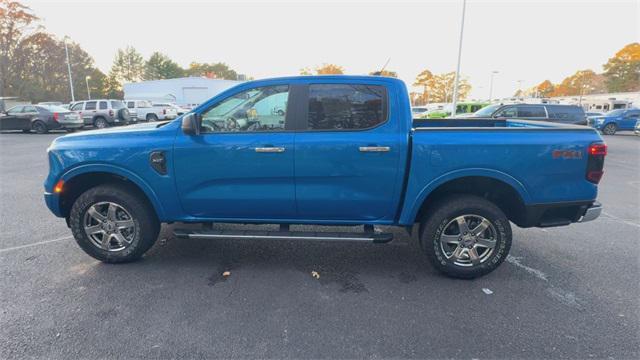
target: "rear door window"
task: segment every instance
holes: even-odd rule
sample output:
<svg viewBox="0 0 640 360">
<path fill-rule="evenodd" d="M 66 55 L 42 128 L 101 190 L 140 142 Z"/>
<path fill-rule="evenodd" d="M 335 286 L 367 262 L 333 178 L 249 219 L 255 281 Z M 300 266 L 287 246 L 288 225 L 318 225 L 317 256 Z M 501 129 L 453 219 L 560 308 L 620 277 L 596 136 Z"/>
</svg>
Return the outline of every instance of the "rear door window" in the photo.
<svg viewBox="0 0 640 360">
<path fill-rule="evenodd" d="M 128 102 L 127 103 L 127 108 L 131 109 L 135 108 L 135 102 L 131 101 L 130 101 Z"/>
<path fill-rule="evenodd" d="M 311 84 L 309 88 L 308 117 L 307 130 L 358 130 L 371 128 L 384 123 L 387 119 L 387 93 L 385 87 L 376 85 L 336 84 Z"/>
<path fill-rule="evenodd" d="M 517 108 L 512 106 L 508 107 L 506 107 L 498 111 L 494 116 L 494 117 L 503 118 L 514 118 L 518 116 Z"/>
<path fill-rule="evenodd" d="M 99 109 L 103 110 L 108 109 L 108 105 L 106 101 L 100 101 L 99 104 Z"/>
<path fill-rule="evenodd" d="M 518 117 L 523 118 L 539 118 L 543 119 L 546 118 L 546 114 L 545 110 L 543 106 L 518 106 L 517 109 Z"/>
<path fill-rule="evenodd" d="M 96 101 L 88 101 L 85 106 L 85 110 L 95 110 L 96 108 Z"/>
</svg>

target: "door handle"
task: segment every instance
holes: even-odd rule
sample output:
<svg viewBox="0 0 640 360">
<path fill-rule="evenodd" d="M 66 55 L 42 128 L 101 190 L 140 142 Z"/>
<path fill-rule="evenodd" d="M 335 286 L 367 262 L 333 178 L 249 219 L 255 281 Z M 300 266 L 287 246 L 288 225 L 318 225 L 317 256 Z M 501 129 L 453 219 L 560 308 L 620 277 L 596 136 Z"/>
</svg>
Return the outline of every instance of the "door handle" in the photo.
<svg viewBox="0 0 640 360">
<path fill-rule="evenodd" d="M 255 150 L 255 152 L 262 153 L 281 153 L 285 151 L 285 148 L 283 147 L 256 147 Z"/>
<path fill-rule="evenodd" d="M 358 148 L 360 152 L 389 152 L 391 148 L 387 146 L 362 146 Z"/>
</svg>

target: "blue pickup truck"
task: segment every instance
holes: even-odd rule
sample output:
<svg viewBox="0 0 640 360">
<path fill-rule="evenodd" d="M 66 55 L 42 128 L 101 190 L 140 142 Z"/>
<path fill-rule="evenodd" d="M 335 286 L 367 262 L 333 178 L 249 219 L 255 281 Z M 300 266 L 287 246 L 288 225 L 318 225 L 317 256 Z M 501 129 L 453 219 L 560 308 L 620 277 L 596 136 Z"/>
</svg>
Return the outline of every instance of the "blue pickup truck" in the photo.
<svg viewBox="0 0 640 360">
<path fill-rule="evenodd" d="M 640 109 L 634 108 L 629 109 L 619 109 L 613 110 L 601 116 L 588 117 L 588 124 L 601 131 L 606 135 L 613 135 L 618 131 L 634 131 L 636 123 L 640 120 Z"/>
<path fill-rule="evenodd" d="M 382 232 L 375 225 L 403 227 L 411 232 L 415 224 L 423 251 L 437 269 L 452 277 L 471 278 L 491 272 L 507 257 L 512 241 L 511 222 L 520 227 L 551 227 L 592 220 L 599 216 L 602 207 L 596 200 L 598 183 L 602 175 L 606 146 L 594 128 L 521 120 L 495 119 L 441 119 L 413 122 L 407 88 L 403 82 L 393 78 L 362 76 L 304 76 L 245 82 L 222 93 L 174 121 L 92 131 L 55 138 L 48 150 L 50 171 L 44 185 L 46 204 L 55 215 L 65 219 L 80 247 L 95 258 L 108 263 L 129 262 L 142 256 L 156 241 L 161 223 L 174 223 L 174 236 L 186 239 L 278 239 L 389 242 L 394 235 Z M 278 231 L 213 231 L 213 222 L 280 224 Z M 300 224 L 363 226 L 362 232 L 300 232 L 289 227 Z"/>
</svg>

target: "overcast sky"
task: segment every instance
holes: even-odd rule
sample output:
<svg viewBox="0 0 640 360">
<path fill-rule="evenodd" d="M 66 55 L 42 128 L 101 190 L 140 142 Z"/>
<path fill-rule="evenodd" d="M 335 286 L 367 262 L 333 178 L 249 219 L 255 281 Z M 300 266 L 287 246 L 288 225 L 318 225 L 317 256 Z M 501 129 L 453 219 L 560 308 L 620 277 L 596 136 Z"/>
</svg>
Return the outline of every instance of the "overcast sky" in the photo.
<svg viewBox="0 0 640 360">
<path fill-rule="evenodd" d="M 362 1 L 230 2 L 196 1 L 89 1 L 62 1 L 22 0 L 39 16 L 48 31 L 61 37 L 67 34 L 91 54 L 102 71 L 108 72 L 117 48 L 132 45 L 146 57 L 155 51 L 161 51 L 185 67 L 191 62 L 224 62 L 237 71 L 258 78 L 298 74 L 302 67 L 331 63 L 343 66 L 348 74 L 364 74 L 380 68 L 390 58 L 388 69 L 396 72 L 410 85 L 421 70 L 428 69 L 435 73 L 455 71 L 462 6 L 462 0 L 445 1 L 371 2 Z M 603 64 L 626 44 L 640 40 L 640 1 L 499 1 L 467 0 L 461 71 L 473 85 L 472 98 L 488 97 L 490 72 L 499 71 L 494 83 L 494 97 L 512 96 L 518 86 L 517 80 L 522 80 L 524 89 L 547 79 L 557 82 L 579 69 L 592 69 L 601 73 Z"/>
</svg>

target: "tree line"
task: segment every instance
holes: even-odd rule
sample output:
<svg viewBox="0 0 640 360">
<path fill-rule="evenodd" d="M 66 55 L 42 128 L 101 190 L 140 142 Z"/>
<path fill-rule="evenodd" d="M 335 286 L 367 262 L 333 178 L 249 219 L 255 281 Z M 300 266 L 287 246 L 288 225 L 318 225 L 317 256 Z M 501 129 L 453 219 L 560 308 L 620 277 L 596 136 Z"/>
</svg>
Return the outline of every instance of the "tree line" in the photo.
<svg viewBox="0 0 640 360">
<path fill-rule="evenodd" d="M 39 19 L 29 7 L 13 0 L 0 0 L 0 97 L 14 96 L 36 102 L 43 101 L 62 101 L 66 102 L 71 100 L 65 48 L 65 41 L 68 48 L 74 94 L 77 100 L 87 98 L 87 79 L 92 97 L 123 98 L 122 84 L 135 81 L 164 79 L 187 76 L 202 76 L 211 78 L 230 79 L 237 80 L 238 73 L 222 62 L 206 63 L 193 62 L 186 68 L 181 67 L 166 55 L 155 51 L 147 60 L 131 46 L 117 50 L 110 72 L 106 74 L 96 67 L 94 60 L 80 45 L 67 38 L 60 39 L 46 32 Z"/>
<path fill-rule="evenodd" d="M 191 62 L 186 69 L 161 52 L 155 52 L 146 59 L 131 45 L 117 51 L 110 70 L 106 75 L 96 67 L 93 58 L 76 43 L 67 39 L 60 39 L 46 32 L 39 23 L 39 19 L 29 7 L 12 0 L 0 0 L 0 96 L 14 96 L 35 101 L 55 100 L 69 101 L 70 97 L 65 48 L 67 42 L 72 76 L 72 86 L 78 100 L 87 98 L 86 79 L 90 78 L 89 85 L 92 97 L 102 97 L 119 98 L 123 96 L 122 83 L 192 76 L 237 80 L 238 73 L 222 62 L 206 63 Z M 634 42 L 624 47 L 605 63 L 601 74 L 589 69 L 579 71 L 556 84 L 547 79 L 532 88 L 517 91 L 513 96 L 524 97 L 542 97 L 569 96 L 611 92 L 640 91 L 640 43 Z M 436 74 L 427 69 L 418 74 L 412 86 L 421 90 L 410 94 L 414 105 L 437 102 L 451 102 L 455 72 Z M 301 75 L 345 74 L 345 70 L 342 66 L 326 63 L 313 68 L 307 67 L 300 70 Z M 471 85 L 466 77 L 461 77 L 459 84 L 459 100 L 465 100 L 471 90 Z M 384 69 L 370 72 L 374 75 L 397 77 L 397 72 Z"/>
</svg>

